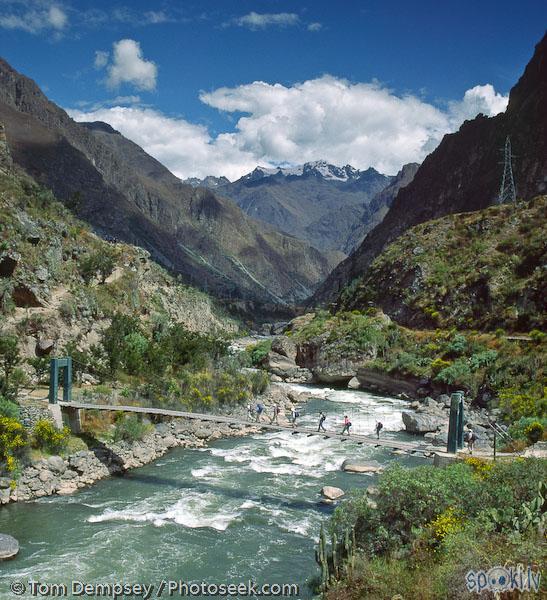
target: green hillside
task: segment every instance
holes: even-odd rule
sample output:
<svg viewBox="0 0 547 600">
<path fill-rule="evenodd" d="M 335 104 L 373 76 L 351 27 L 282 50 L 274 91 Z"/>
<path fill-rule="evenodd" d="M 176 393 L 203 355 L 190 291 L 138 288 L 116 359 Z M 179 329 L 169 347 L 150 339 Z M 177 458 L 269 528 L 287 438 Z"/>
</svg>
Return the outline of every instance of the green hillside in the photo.
<svg viewBox="0 0 547 600">
<path fill-rule="evenodd" d="M 502 328 L 508 331 L 526 332 L 545 328 L 546 318 L 544 301 L 547 290 L 545 267 L 547 248 L 545 229 L 547 210 L 547 196 L 539 196 L 529 202 L 516 205 L 494 206 L 477 212 L 454 214 L 413 227 L 392 243 L 376 258 L 363 276 L 355 280 L 343 290 L 338 301 L 338 308 L 345 310 L 362 309 L 372 305 L 380 306 L 384 312 L 401 324 L 421 328 L 449 328 L 491 330 Z"/>
</svg>

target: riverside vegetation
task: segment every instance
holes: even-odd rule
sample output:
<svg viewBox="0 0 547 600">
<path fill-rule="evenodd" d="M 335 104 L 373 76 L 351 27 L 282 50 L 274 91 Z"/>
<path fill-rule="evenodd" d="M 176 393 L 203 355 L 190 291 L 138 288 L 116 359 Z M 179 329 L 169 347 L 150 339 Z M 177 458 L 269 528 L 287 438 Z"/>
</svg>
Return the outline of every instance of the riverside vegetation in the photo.
<svg viewBox="0 0 547 600">
<path fill-rule="evenodd" d="M 265 390 L 269 380 L 266 374 L 242 371 L 240 362 L 228 354 L 228 341 L 238 329 L 237 323 L 225 315 L 207 295 L 182 284 L 149 259 L 145 252 L 129 245 L 102 241 L 77 220 L 49 192 L 26 177 L 10 172 L 0 175 L 0 201 L 3 218 L 0 229 L 0 453 L 2 475 L 7 475 L 15 481 L 24 465 L 51 454 L 68 455 L 106 441 L 136 441 L 150 433 L 152 426 L 134 416 L 86 411 L 83 436 L 71 436 L 67 428 L 58 431 L 46 415 L 41 414 L 25 427 L 26 403 L 20 404 L 21 390 L 37 386 L 47 377 L 50 354 L 72 356 L 74 381 L 88 384 L 75 391 L 86 398 L 191 410 L 230 410 Z"/>
<path fill-rule="evenodd" d="M 388 469 L 380 476 L 376 488 L 354 494 L 336 510 L 329 527 L 332 543 L 325 542 L 328 536 L 323 534 L 317 559 L 322 563 L 322 580 L 313 582 L 317 589 L 323 589 L 325 598 L 352 600 L 362 599 L 411 598 L 418 600 L 455 600 L 477 597 L 466 588 L 466 575 L 469 571 L 488 570 L 495 566 L 529 566 L 537 572 L 544 566 L 545 548 L 547 476 L 546 460 L 530 459 L 492 463 L 469 457 L 465 462 L 440 469 L 428 466 L 406 469 L 396 465 Z M 524 592 L 520 598 L 535 597 L 533 593 Z M 547 590 L 542 579 L 540 595 Z M 494 597 L 491 592 L 485 592 L 484 597 Z"/>
<path fill-rule="evenodd" d="M 385 249 L 363 277 L 344 289 L 332 313 L 320 310 L 288 334 L 302 347 L 312 343 L 335 361 L 356 360 L 368 369 L 403 379 L 421 380 L 449 391 L 462 388 L 481 407 L 500 418 L 513 441 L 503 450 L 518 451 L 547 438 L 546 353 L 545 315 L 541 298 L 545 292 L 543 227 L 546 197 L 539 197 L 523 205 L 494 207 L 473 213 L 454 215 L 415 227 Z M 336 511 L 329 525 L 329 535 L 321 534 L 317 557 L 322 576 L 313 585 L 327 598 L 358 599 L 409 598 L 424 600 L 472 598 L 476 596 L 467 589 L 465 577 L 468 572 L 521 564 L 540 572 L 544 566 L 547 517 L 547 461 L 530 457 L 493 463 L 479 458 L 469 458 L 445 469 L 422 467 L 410 470 L 395 466 L 380 475 L 376 487 L 352 494 Z M 252 349 L 252 355 L 260 359 L 265 347 Z M 540 594 L 547 589 L 543 581 Z"/>
</svg>

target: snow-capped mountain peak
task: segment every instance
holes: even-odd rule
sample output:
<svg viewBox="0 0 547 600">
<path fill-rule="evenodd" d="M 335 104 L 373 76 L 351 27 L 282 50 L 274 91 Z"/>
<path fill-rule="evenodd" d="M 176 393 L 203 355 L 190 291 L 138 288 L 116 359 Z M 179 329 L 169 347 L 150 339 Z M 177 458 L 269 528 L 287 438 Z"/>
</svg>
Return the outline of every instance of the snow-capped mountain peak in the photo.
<svg viewBox="0 0 547 600">
<path fill-rule="evenodd" d="M 313 176 L 320 177 L 326 180 L 345 182 L 359 179 L 366 171 L 361 171 L 349 165 L 339 167 L 329 163 L 323 159 L 298 165 L 289 167 L 268 167 L 258 166 L 250 173 L 242 177 L 242 180 L 253 181 L 273 176 L 282 176 L 286 177 L 295 176 Z"/>
</svg>

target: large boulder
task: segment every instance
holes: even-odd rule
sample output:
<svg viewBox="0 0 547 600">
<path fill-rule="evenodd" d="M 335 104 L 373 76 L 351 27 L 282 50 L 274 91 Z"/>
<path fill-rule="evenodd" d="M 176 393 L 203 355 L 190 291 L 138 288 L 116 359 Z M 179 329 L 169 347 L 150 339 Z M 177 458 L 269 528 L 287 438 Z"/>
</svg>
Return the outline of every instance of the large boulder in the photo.
<svg viewBox="0 0 547 600">
<path fill-rule="evenodd" d="M 280 335 L 285 332 L 286 328 L 287 329 L 289 325 L 289 323 L 285 321 L 283 322 L 275 322 L 272 326 L 271 331 L 273 335 Z"/>
<path fill-rule="evenodd" d="M 344 496 L 345 492 L 341 489 L 337 487 L 329 486 L 325 486 L 321 489 L 320 493 L 322 497 L 328 500 L 334 501 Z"/>
<path fill-rule="evenodd" d="M 324 333 L 299 345 L 296 361 L 299 365 L 312 371 L 315 381 L 332 384 L 346 384 L 355 377 L 359 367 L 366 358 L 373 358 L 372 354 L 366 356 L 357 352 L 349 352 L 342 341 L 329 342 L 329 333 Z"/>
<path fill-rule="evenodd" d="M 18 554 L 19 550 L 19 544 L 17 540 L 13 537 L 9 535 L 5 534 L 0 534 L 0 560 L 5 560 L 10 559 L 14 557 Z"/>
<path fill-rule="evenodd" d="M 286 336 L 280 336 L 275 338 L 272 342 L 271 350 L 276 353 L 288 358 L 294 362 L 296 360 L 297 352 L 297 347 L 295 342 L 290 338 Z"/>
<path fill-rule="evenodd" d="M 348 389 L 356 390 L 360 388 L 360 383 L 357 377 L 353 377 L 348 383 L 347 385 Z"/>
<path fill-rule="evenodd" d="M 286 381 L 298 383 L 304 383 L 311 380 L 311 373 L 306 369 L 301 368 L 291 359 L 275 352 L 269 352 L 263 362 L 263 366 L 270 372 Z"/>
<path fill-rule="evenodd" d="M 48 338 L 40 338 L 37 343 L 35 349 L 35 354 L 39 357 L 43 357 L 49 355 L 53 350 L 55 346 L 55 340 Z"/>
<path fill-rule="evenodd" d="M 346 472 L 361 473 L 381 473 L 384 469 L 380 466 L 373 465 L 351 461 L 350 459 L 346 459 L 342 464 L 341 469 Z"/>
<path fill-rule="evenodd" d="M 407 432 L 415 434 L 424 434 L 430 432 L 436 432 L 445 424 L 446 419 L 437 415 L 433 415 L 424 413 L 416 413 L 405 411 L 403 411 L 402 418 Z"/>
<path fill-rule="evenodd" d="M 44 302 L 40 297 L 40 293 L 36 287 L 22 283 L 14 287 L 12 294 L 12 299 L 16 306 L 24 308 L 31 307 L 44 307 Z"/>
</svg>

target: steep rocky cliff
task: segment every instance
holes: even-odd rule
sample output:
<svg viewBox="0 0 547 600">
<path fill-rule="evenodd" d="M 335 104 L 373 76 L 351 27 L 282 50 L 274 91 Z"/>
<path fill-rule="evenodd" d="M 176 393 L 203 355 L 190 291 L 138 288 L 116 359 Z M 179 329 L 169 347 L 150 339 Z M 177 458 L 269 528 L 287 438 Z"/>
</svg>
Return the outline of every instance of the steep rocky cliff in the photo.
<svg viewBox="0 0 547 600">
<path fill-rule="evenodd" d="M 16 334 L 24 357 L 43 356 L 57 352 L 58 356 L 69 343 L 82 350 L 87 350 L 97 342 L 113 313 L 119 312 L 136 317 L 144 323 L 180 323 L 192 331 L 215 334 L 234 333 L 238 327 L 234 320 L 226 316 L 210 297 L 196 289 L 183 285 L 154 262 L 146 251 L 126 244 L 107 242 L 96 236 L 80 221 L 76 220 L 62 204 L 56 201 L 52 194 L 28 178 L 13 172 L 0 173 L 0 320 L 0 335 Z"/>
<path fill-rule="evenodd" d="M 407 163 L 401 169 L 387 186 L 373 197 L 359 221 L 353 224 L 345 245 L 344 250 L 349 254 L 360 245 L 367 233 L 370 231 L 383 220 L 398 193 L 400 189 L 408 185 L 413 179 L 419 167 L 419 163 Z"/>
<path fill-rule="evenodd" d="M 364 276 L 342 292 L 337 305 L 338 310 L 363 310 L 372 305 L 378 306 L 398 323 L 415 328 L 494 330 L 498 328 L 527 332 L 533 329 L 545 329 L 547 322 L 545 299 L 547 295 L 547 278 L 544 266 L 547 261 L 547 243 L 545 239 L 545 226 L 547 222 L 547 196 L 540 196 L 526 203 L 500 205 L 477 211 L 447 216 L 412 227 L 392 243 L 371 263 Z"/>
<path fill-rule="evenodd" d="M 501 152 L 506 136 L 510 136 L 515 159 L 514 172 L 518 198 L 526 200 L 545 192 L 547 185 L 547 76 L 547 35 L 537 45 L 533 56 L 520 80 L 511 90 L 509 104 L 506 112 L 491 118 L 480 115 L 471 121 L 466 121 L 456 133 L 446 135 L 437 149 L 424 160 L 411 183 L 399 192 L 384 220 L 368 234 L 359 248 L 333 271 L 312 298 L 312 304 L 324 304 L 334 301 L 345 286 L 353 280 L 363 275 L 384 247 L 414 225 L 449 214 L 484 208 L 496 202 L 502 174 Z"/>
<path fill-rule="evenodd" d="M 91 223 L 98 232 L 144 247 L 164 266 L 183 275 L 186 280 L 224 298 L 282 305 L 286 302 L 297 303 L 310 294 L 339 260 L 336 256 L 323 254 L 306 243 L 282 234 L 246 216 L 234 203 L 207 190 L 184 185 L 157 161 L 105 124 L 83 125 L 75 122 L 61 109 L 47 99 L 34 82 L 18 73 L 0 58 L 0 121 L 4 122 L 13 159 L 40 183 L 45 185 L 82 218 Z"/>
</svg>

